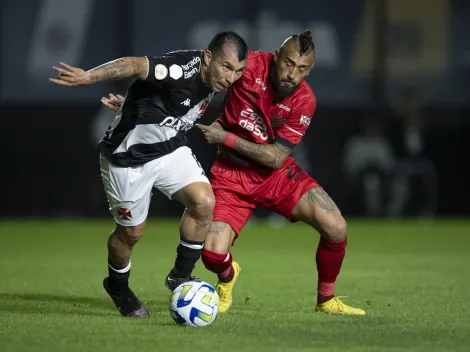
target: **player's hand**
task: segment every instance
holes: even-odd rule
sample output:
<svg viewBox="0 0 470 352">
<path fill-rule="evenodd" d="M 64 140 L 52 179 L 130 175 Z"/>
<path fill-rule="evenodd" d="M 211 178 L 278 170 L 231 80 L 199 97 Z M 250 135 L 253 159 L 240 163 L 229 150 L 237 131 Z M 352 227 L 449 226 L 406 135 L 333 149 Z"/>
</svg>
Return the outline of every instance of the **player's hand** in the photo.
<svg viewBox="0 0 470 352">
<path fill-rule="evenodd" d="M 53 68 L 59 75 L 55 78 L 49 78 L 49 81 L 58 85 L 71 87 L 91 85 L 93 83 L 88 73 L 82 69 L 74 67 L 62 62 L 60 62 L 61 67 L 53 66 Z"/>
<path fill-rule="evenodd" d="M 209 126 L 199 124 L 195 125 L 204 133 L 206 139 L 209 144 L 222 144 L 224 139 L 228 132 L 224 130 L 220 124 L 218 123 L 213 123 L 213 124 Z"/>
<path fill-rule="evenodd" d="M 111 93 L 110 92 L 109 97 L 102 97 L 101 100 L 102 104 L 109 108 L 109 109 L 114 111 L 116 112 L 120 109 L 125 98 L 120 95 L 115 95 Z"/>
</svg>

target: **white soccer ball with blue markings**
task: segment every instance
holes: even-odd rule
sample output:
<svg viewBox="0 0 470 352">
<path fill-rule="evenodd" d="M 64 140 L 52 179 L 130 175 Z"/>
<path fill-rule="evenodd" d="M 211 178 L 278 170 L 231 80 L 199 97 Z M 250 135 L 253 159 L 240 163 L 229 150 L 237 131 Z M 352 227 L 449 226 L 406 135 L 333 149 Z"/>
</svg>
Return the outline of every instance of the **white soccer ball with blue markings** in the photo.
<svg viewBox="0 0 470 352">
<path fill-rule="evenodd" d="M 201 326 L 207 326 L 214 322 L 218 313 L 219 297 L 213 287 L 209 284 L 203 281 L 193 280 L 184 283 L 177 287 L 173 292 L 170 299 L 170 313 L 175 322 L 180 325 Z"/>
</svg>

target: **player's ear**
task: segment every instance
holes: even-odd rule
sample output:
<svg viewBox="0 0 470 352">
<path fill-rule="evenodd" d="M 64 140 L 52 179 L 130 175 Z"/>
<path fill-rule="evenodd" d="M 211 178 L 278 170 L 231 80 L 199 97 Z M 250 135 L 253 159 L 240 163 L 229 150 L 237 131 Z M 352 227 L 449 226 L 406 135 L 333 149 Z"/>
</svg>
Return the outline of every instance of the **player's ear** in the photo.
<svg viewBox="0 0 470 352">
<path fill-rule="evenodd" d="M 280 54 L 280 53 L 278 49 L 276 49 L 274 53 L 274 60 L 276 63 L 279 58 Z"/>
<path fill-rule="evenodd" d="M 204 53 L 204 61 L 205 65 L 209 65 L 212 59 L 212 52 L 209 50 L 205 50 Z"/>
</svg>

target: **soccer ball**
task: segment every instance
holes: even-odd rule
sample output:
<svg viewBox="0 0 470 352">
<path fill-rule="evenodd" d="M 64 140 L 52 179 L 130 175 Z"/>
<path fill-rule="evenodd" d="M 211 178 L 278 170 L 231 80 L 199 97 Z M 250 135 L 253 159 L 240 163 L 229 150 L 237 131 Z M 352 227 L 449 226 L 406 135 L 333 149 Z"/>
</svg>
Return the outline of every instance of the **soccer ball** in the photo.
<svg viewBox="0 0 470 352">
<path fill-rule="evenodd" d="M 184 283 L 178 286 L 173 292 L 170 299 L 170 303 L 169 307 L 171 316 L 176 323 L 180 325 L 201 326 L 206 326 L 214 322 L 217 316 L 218 312 L 219 297 L 213 287 L 209 284 L 203 281 L 193 280 Z"/>
</svg>

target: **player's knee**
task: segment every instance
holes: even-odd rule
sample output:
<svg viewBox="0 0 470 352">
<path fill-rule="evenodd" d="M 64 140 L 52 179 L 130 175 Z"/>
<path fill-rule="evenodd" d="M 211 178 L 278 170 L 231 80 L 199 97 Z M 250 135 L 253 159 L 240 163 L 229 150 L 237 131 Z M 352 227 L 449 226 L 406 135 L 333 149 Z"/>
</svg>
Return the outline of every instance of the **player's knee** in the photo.
<svg viewBox="0 0 470 352">
<path fill-rule="evenodd" d="M 215 202 L 215 197 L 212 191 L 201 191 L 194 199 L 191 203 L 188 208 L 191 213 L 192 213 L 194 217 L 201 221 L 208 222 L 212 221 L 212 215 L 214 210 Z"/>
<path fill-rule="evenodd" d="M 232 263 L 232 257 L 230 253 L 226 253 L 222 254 L 216 253 L 209 250 L 205 246 L 201 253 L 201 258 L 203 263 L 207 270 L 211 271 L 215 273 L 220 273 L 226 270 Z"/>
<path fill-rule="evenodd" d="M 346 239 L 347 235 L 347 225 L 346 221 L 342 215 L 336 215 L 331 218 L 329 222 L 324 226 L 323 231 L 323 237 L 329 241 L 336 242 L 342 241 Z"/>
<path fill-rule="evenodd" d="M 204 248 L 206 251 L 215 253 L 224 254 L 228 253 L 230 251 L 231 245 L 232 240 L 230 238 L 226 238 L 226 236 L 222 233 L 218 233 L 214 235 L 213 233 L 209 232 L 208 236 L 207 236 L 204 244 Z"/>
<path fill-rule="evenodd" d="M 115 228 L 115 233 L 120 240 L 131 248 L 138 242 L 143 235 L 145 227 L 145 221 L 144 223 L 134 226 L 125 226 L 117 225 L 116 230 Z"/>
</svg>

